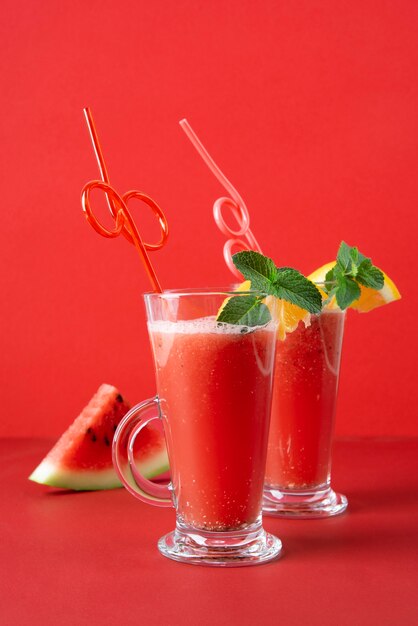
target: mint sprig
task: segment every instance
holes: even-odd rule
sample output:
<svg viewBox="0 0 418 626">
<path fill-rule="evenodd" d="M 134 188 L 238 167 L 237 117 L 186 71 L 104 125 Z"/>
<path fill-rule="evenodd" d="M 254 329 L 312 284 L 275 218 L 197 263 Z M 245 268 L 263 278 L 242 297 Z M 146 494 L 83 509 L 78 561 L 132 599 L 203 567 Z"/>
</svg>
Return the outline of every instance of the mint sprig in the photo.
<svg viewBox="0 0 418 626">
<path fill-rule="evenodd" d="M 243 275 L 245 279 L 251 281 L 251 287 L 261 291 L 268 295 L 272 295 L 278 298 L 283 299 L 305 309 L 311 313 L 320 313 L 322 306 L 322 298 L 320 293 L 316 286 L 298 271 L 292 268 L 286 267 L 276 267 L 272 259 L 268 258 L 257 252 L 251 251 L 243 251 L 235 254 L 232 257 L 234 264 Z"/>
<path fill-rule="evenodd" d="M 325 290 L 330 298 L 335 295 L 338 306 L 343 310 L 347 308 L 360 297 L 361 293 L 360 285 L 378 290 L 382 288 L 384 284 L 384 276 L 380 269 L 373 265 L 371 259 L 360 253 L 357 247 L 351 247 L 343 241 L 340 245 L 337 256 L 336 265 L 326 274 L 325 283 Z"/>
<path fill-rule="evenodd" d="M 269 310 L 262 302 L 263 298 L 268 295 L 272 295 L 296 305 L 312 313 L 320 313 L 322 306 L 322 297 L 315 285 L 295 269 L 286 267 L 277 268 L 272 259 L 252 250 L 235 253 L 232 257 L 234 264 L 246 280 L 250 280 L 252 289 L 262 292 L 262 296 L 237 295 L 230 298 L 217 318 L 219 322 L 252 326 L 265 325 L 271 318 Z"/>
</svg>

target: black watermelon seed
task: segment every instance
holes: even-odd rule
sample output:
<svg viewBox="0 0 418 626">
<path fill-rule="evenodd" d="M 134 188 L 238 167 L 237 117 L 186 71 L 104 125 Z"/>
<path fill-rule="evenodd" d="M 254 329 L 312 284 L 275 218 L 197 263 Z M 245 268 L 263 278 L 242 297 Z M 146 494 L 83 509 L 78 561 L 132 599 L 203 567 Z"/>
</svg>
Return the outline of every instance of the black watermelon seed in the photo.
<svg viewBox="0 0 418 626">
<path fill-rule="evenodd" d="M 107 436 L 105 434 L 104 438 L 104 442 L 106 446 L 110 446 L 110 442 Z"/>
<path fill-rule="evenodd" d="M 90 436 L 91 441 L 94 442 L 98 439 L 97 438 L 92 428 L 90 426 L 85 433 Z"/>
<path fill-rule="evenodd" d="M 119 394 L 116 396 L 116 400 L 121 403 L 123 402 L 123 398 L 121 394 Z"/>
</svg>

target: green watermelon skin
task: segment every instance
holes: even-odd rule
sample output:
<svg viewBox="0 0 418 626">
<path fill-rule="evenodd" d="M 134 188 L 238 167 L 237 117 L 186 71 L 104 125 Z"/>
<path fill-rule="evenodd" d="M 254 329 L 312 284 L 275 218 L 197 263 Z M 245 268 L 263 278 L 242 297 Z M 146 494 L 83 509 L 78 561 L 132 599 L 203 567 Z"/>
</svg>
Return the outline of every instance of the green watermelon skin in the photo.
<svg viewBox="0 0 418 626">
<path fill-rule="evenodd" d="M 111 489 L 122 486 L 112 463 L 112 442 L 117 426 L 130 407 L 116 387 L 103 383 L 88 404 L 29 477 L 34 482 L 55 487 L 76 490 L 88 490 Z M 135 454 L 138 470 L 147 478 L 152 478 L 166 472 L 169 467 L 164 437 L 161 431 L 148 424 L 136 438 Z"/>
</svg>

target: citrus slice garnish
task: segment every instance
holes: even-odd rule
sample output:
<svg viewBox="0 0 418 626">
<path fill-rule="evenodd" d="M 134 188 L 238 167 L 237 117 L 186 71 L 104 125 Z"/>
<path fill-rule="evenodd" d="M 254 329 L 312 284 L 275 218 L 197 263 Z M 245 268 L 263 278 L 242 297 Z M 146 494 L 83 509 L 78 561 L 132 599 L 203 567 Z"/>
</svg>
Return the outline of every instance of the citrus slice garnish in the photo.
<svg viewBox="0 0 418 626">
<path fill-rule="evenodd" d="M 360 285 L 361 293 L 359 299 L 352 303 L 349 308 L 357 310 L 360 312 L 366 312 L 383 305 L 401 299 L 400 293 L 393 281 L 383 272 L 384 278 L 384 286 L 379 290 L 373 289 Z M 321 283 L 325 281 L 326 274 L 336 265 L 335 261 L 326 264 L 314 271 L 308 277 L 313 283 Z M 338 308 L 334 296 L 327 305 L 327 308 Z"/>
<path fill-rule="evenodd" d="M 265 300 L 266 305 L 272 314 L 273 318 L 277 319 L 278 323 L 278 336 L 280 340 L 284 340 L 286 338 L 286 334 L 295 331 L 301 320 L 307 327 L 310 323 L 310 313 L 306 310 L 285 300 L 276 298 L 273 296 L 268 296 Z"/>
</svg>

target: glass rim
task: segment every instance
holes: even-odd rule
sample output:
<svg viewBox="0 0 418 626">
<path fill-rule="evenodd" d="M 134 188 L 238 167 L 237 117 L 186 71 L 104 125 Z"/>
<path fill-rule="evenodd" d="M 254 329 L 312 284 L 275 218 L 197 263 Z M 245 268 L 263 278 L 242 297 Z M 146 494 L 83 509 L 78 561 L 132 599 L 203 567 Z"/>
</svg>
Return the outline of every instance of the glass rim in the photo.
<svg viewBox="0 0 418 626">
<path fill-rule="evenodd" d="M 200 296 L 217 296 L 225 298 L 223 299 L 236 296 L 256 296 L 266 298 L 270 295 L 261 291 L 253 289 L 254 290 L 238 291 L 231 286 L 226 288 L 208 288 L 204 287 L 173 289 L 165 289 L 161 292 L 146 292 L 142 294 L 145 301 L 148 301 L 155 298 L 161 298 L 166 300 L 180 298 Z M 317 316 L 326 313 L 333 313 L 346 314 L 346 310 L 343 310 L 338 307 L 334 308 L 327 308 L 325 305 L 319 313 L 311 314 L 313 316 Z M 319 286 L 324 285 L 324 282 L 315 282 L 314 284 Z"/>
<path fill-rule="evenodd" d="M 265 297 L 269 296 L 264 292 L 259 290 L 253 289 L 242 291 L 237 291 L 230 287 L 224 288 L 206 288 L 192 288 L 170 289 L 165 289 L 161 292 L 145 292 L 143 295 L 144 298 L 159 297 L 170 298 L 190 296 L 216 296 L 216 295 L 228 297 L 240 295 L 255 295 Z"/>
<path fill-rule="evenodd" d="M 163 289 L 162 292 L 147 292 L 143 293 L 143 297 L 160 296 L 170 296 L 201 295 L 225 295 L 229 296 L 234 295 L 253 295 L 255 294 L 266 297 L 270 295 L 260 290 L 252 289 L 238 291 L 237 288 L 241 283 L 231 283 L 227 288 L 207 287 L 197 287 L 173 289 Z M 324 281 L 311 281 L 316 287 L 324 287 L 328 281 L 322 280 Z"/>
</svg>

